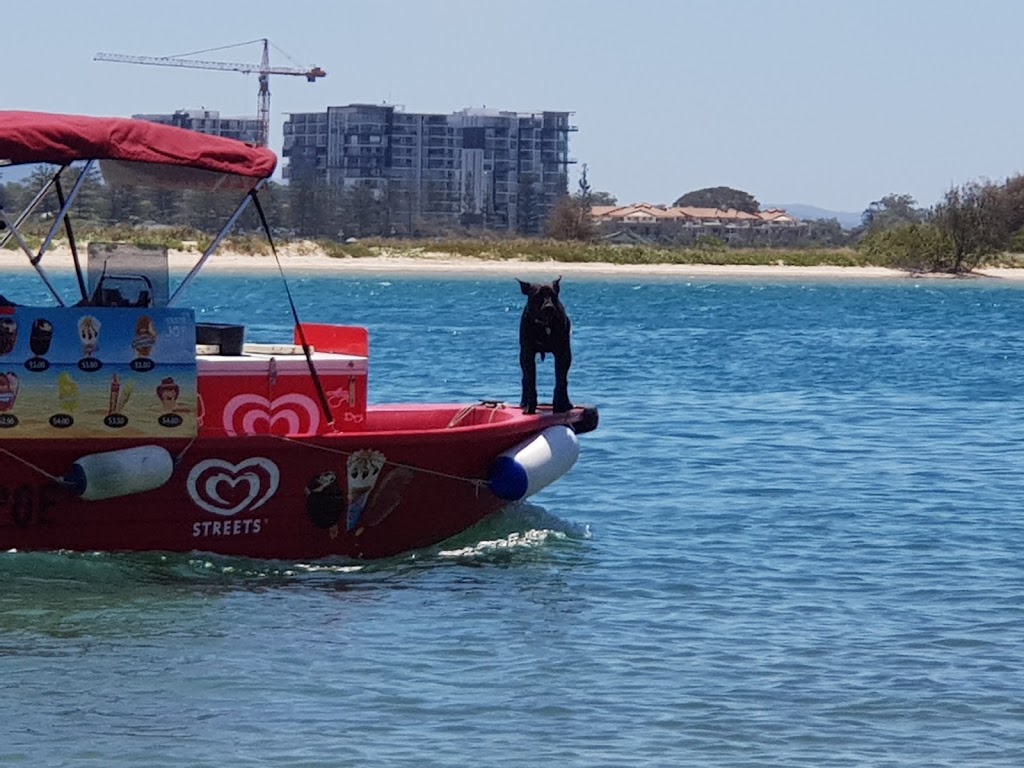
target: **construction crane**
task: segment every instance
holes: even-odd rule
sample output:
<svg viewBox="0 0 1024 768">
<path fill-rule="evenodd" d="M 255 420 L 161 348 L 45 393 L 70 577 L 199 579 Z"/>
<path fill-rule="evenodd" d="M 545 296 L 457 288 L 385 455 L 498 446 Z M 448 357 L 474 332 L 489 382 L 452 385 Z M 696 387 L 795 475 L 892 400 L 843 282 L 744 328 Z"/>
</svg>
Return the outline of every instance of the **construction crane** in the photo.
<svg viewBox="0 0 1024 768">
<path fill-rule="evenodd" d="M 326 72 L 319 67 L 306 68 L 271 67 L 269 60 L 269 40 L 264 38 L 230 46 L 165 57 L 131 55 L 99 52 L 95 55 L 94 60 L 114 62 L 229 71 L 258 75 L 259 88 L 258 101 L 258 132 L 257 143 L 261 146 L 267 146 L 269 142 L 270 122 L 270 98 L 269 75 L 282 75 L 305 76 L 308 82 L 314 82 L 319 78 L 326 76 Z M 262 58 L 260 64 L 233 63 L 186 58 L 184 57 L 251 44 L 262 42 Z"/>
</svg>

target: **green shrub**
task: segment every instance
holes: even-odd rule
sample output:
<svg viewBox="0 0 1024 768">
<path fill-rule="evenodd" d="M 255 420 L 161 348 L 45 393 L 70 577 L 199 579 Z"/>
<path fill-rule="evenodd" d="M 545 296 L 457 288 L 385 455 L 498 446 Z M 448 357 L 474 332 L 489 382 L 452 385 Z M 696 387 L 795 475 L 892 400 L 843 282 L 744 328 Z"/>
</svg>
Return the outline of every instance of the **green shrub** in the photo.
<svg viewBox="0 0 1024 768">
<path fill-rule="evenodd" d="M 1024 253 L 1024 227 L 1011 236 L 1010 240 L 1007 246 L 1007 250 L 1011 253 L 1018 253 L 1016 254 Z"/>
<path fill-rule="evenodd" d="M 858 244 L 858 250 L 872 262 L 882 266 L 914 272 L 931 272 L 948 271 L 952 269 L 954 257 L 952 243 L 931 223 L 922 223 L 894 227 L 870 233 Z"/>
<path fill-rule="evenodd" d="M 696 248 L 703 251 L 719 251 L 724 250 L 727 246 L 726 241 L 721 238 L 714 235 L 709 235 L 705 234 L 698 237 L 695 244 Z"/>
</svg>

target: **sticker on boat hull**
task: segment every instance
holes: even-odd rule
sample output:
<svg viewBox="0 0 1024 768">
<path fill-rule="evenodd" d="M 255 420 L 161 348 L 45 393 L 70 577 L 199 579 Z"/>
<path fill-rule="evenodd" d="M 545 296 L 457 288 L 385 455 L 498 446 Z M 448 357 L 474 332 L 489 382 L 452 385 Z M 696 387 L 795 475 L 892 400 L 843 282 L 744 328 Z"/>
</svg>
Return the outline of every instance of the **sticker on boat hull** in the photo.
<svg viewBox="0 0 1024 768">
<path fill-rule="evenodd" d="M 228 517 L 258 509 L 271 499 L 278 489 L 280 478 L 279 467 L 272 461 L 263 457 L 253 457 L 235 464 L 219 459 L 207 459 L 196 464 L 189 473 L 187 480 L 187 491 L 194 504 L 204 510 L 219 516 Z"/>
<path fill-rule="evenodd" d="M 346 509 L 345 492 L 343 487 L 334 471 L 327 470 L 311 478 L 305 489 L 306 506 L 308 515 L 315 526 L 322 529 L 329 529 L 338 524 Z"/>
<path fill-rule="evenodd" d="M 378 450 L 362 449 L 350 454 L 342 470 L 326 469 L 310 479 L 305 488 L 307 513 L 315 526 L 329 531 L 333 539 L 343 531 L 359 536 L 365 528 L 379 525 L 397 508 L 413 478 L 413 472 L 406 467 L 394 466 L 388 468 L 385 455 Z"/>
</svg>

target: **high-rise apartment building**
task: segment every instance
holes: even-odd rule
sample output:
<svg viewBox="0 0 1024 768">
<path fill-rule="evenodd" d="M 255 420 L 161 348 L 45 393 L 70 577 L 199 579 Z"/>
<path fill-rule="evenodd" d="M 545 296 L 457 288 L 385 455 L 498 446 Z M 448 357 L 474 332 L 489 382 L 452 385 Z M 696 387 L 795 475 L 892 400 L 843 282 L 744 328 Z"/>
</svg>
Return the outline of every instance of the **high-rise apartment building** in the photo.
<svg viewBox="0 0 1024 768">
<path fill-rule="evenodd" d="M 297 180 L 307 173 L 338 186 L 368 185 L 391 207 L 392 220 L 411 233 L 419 221 L 453 225 L 462 223 L 531 234 L 539 232 L 557 199 L 567 192 L 569 157 L 570 112 L 516 112 L 470 108 L 450 114 L 409 113 L 394 105 L 353 105 L 329 107 L 326 113 L 292 113 L 284 126 L 285 179 Z"/>
<path fill-rule="evenodd" d="M 222 118 L 219 111 L 202 109 L 191 110 L 179 110 L 171 114 L 137 114 L 131 116 L 135 119 L 186 128 L 202 133 L 230 138 L 256 144 L 259 133 L 259 121 L 253 117 Z"/>
</svg>

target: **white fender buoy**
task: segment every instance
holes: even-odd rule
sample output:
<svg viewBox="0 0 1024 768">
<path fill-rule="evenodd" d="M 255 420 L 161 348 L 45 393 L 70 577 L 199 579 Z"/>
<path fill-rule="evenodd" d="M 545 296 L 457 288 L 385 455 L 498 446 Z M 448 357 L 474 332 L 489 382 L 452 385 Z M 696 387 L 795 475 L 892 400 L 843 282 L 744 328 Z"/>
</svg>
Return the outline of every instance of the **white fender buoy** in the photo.
<svg viewBox="0 0 1024 768">
<path fill-rule="evenodd" d="M 491 465 L 488 481 L 491 491 L 500 498 L 512 501 L 518 501 L 538 492 L 568 472 L 576 462 L 580 452 L 579 440 L 572 429 L 562 425 L 547 428 L 537 435 L 500 454 Z"/>
<path fill-rule="evenodd" d="M 74 493 L 84 500 L 98 500 L 139 493 L 163 486 L 171 477 L 174 467 L 173 458 L 167 450 L 158 446 L 148 445 L 83 456 L 74 463 L 63 478 Z"/>
</svg>

